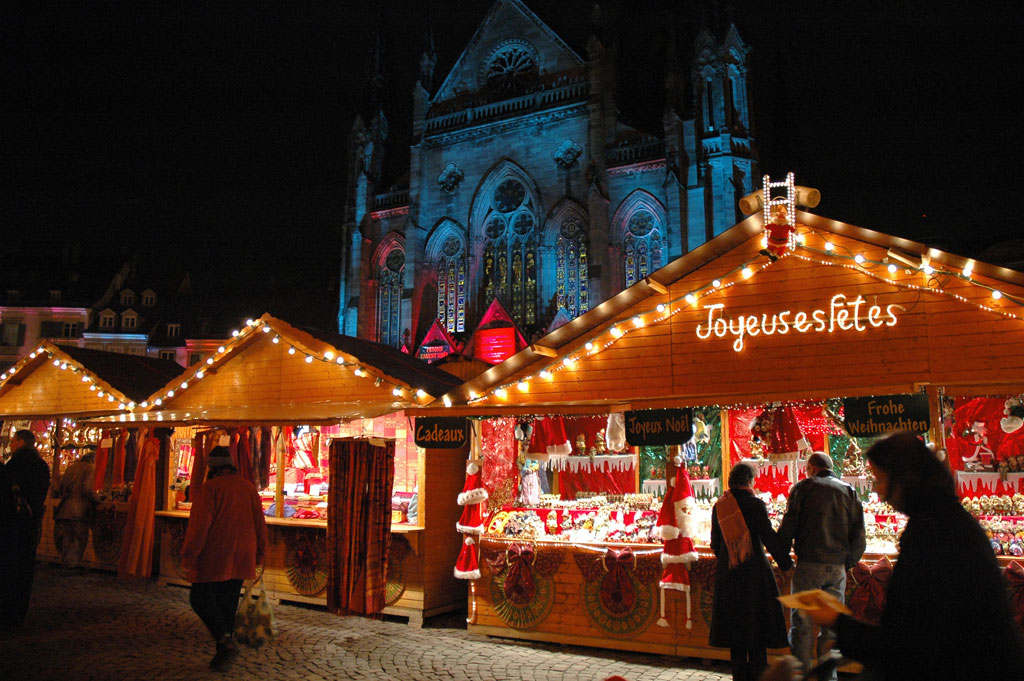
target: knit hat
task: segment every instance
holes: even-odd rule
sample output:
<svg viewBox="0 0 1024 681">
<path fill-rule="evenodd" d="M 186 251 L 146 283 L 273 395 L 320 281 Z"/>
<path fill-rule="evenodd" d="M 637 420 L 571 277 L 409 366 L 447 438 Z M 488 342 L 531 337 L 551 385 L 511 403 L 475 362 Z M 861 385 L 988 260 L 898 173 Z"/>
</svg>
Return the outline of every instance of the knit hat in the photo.
<svg viewBox="0 0 1024 681">
<path fill-rule="evenodd" d="M 234 465 L 229 448 L 222 446 L 217 446 L 211 449 L 207 457 L 207 468 L 215 468 L 223 466 Z"/>
</svg>

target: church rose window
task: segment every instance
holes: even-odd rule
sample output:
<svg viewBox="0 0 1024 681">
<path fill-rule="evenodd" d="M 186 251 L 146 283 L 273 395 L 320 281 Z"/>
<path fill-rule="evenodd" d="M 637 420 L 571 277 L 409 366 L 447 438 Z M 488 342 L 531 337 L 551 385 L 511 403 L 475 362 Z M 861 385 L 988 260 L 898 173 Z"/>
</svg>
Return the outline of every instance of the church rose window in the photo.
<svg viewBox="0 0 1024 681">
<path fill-rule="evenodd" d="M 539 71 L 535 49 L 528 42 L 520 40 L 510 40 L 504 42 L 494 50 L 484 64 L 482 74 L 484 88 L 497 96 L 513 96 L 524 94 L 536 80 Z"/>
<path fill-rule="evenodd" d="M 623 240 L 623 252 L 625 275 L 625 286 L 631 286 L 662 266 L 662 247 L 660 231 L 657 220 L 650 212 L 641 209 L 636 211 L 629 219 L 626 234 Z"/>
<path fill-rule="evenodd" d="M 589 310 L 587 250 L 586 234 L 578 218 L 573 217 L 564 221 L 561 225 L 556 247 L 556 274 L 558 306 L 564 308 L 573 319 Z"/>
<path fill-rule="evenodd" d="M 466 259 L 460 239 L 450 235 L 444 242 L 441 255 L 437 263 L 437 318 L 448 332 L 463 332 L 465 327 L 465 317 Z"/>
<path fill-rule="evenodd" d="M 405 256 L 403 251 L 398 248 L 393 248 L 386 256 L 383 263 L 378 269 L 378 341 L 384 344 L 397 347 L 401 340 L 401 306 L 404 283 L 404 274 Z"/>
<path fill-rule="evenodd" d="M 523 203 L 525 196 L 525 189 L 521 183 L 514 179 L 510 179 L 501 183 L 496 190 L 494 196 L 494 205 L 496 209 L 502 213 L 509 213 L 515 210 Z"/>
</svg>

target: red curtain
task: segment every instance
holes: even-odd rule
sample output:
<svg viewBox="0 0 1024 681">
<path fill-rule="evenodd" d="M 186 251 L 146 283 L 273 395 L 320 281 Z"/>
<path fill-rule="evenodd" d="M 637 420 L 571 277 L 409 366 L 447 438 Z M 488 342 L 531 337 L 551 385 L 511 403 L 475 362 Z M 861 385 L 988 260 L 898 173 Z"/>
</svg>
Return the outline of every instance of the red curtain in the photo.
<svg viewBox="0 0 1024 681">
<path fill-rule="evenodd" d="M 139 458 L 132 489 L 119 559 L 118 574 L 121 579 L 135 578 L 146 579 L 152 577 L 152 568 L 156 498 L 155 472 L 158 461 L 162 460 L 161 451 L 167 452 L 168 438 L 166 432 L 162 432 L 161 437 L 146 437 L 146 430 L 142 429 L 138 436 L 139 446 Z"/>
<path fill-rule="evenodd" d="M 585 469 L 581 467 L 575 474 L 569 467 L 559 472 L 559 491 L 562 499 L 574 499 L 578 491 L 613 494 L 636 493 L 636 473 L 634 467 L 624 470 Z M 586 455 L 594 447 L 599 436 L 603 437 L 607 424 L 607 416 L 567 418 L 563 421 L 566 433 L 573 448 L 573 455 Z M 631 447 L 628 453 L 632 453 Z"/>
<path fill-rule="evenodd" d="M 394 441 L 388 441 L 382 448 L 364 440 L 334 440 L 330 447 L 327 536 L 328 566 L 327 606 L 330 611 L 339 614 L 370 614 L 378 612 L 384 608 L 388 550 L 390 539 L 390 511 L 394 472 Z"/>
</svg>

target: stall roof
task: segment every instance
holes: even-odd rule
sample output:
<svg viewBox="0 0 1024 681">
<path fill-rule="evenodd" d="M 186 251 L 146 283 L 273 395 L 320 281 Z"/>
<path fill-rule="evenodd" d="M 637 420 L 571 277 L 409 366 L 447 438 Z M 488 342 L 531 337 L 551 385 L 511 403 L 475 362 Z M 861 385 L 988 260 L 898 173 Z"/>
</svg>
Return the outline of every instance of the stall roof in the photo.
<svg viewBox="0 0 1024 681">
<path fill-rule="evenodd" d="M 1024 274 L 799 210 L 796 223 L 802 243 L 774 263 L 761 254 L 764 222 L 760 214 L 754 215 L 435 401 L 427 410 L 449 414 L 524 413 L 608 410 L 692 404 L 733 404 L 912 391 L 929 384 L 997 390 L 1024 384 Z"/>
<path fill-rule="evenodd" d="M 22 358 L 4 373 L 0 388 L 0 417 L 86 416 L 116 413 L 125 407 L 145 400 L 150 394 L 182 371 L 182 367 L 173 361 L 55 344 L 45 340 L 35 351 Z"/>
<path fill-rule="evenodd" d="M 373 417 L 428 403 L 432 397 L 458 386 L 458 378 L 392 348 L 359 339 L 294 327 L 266 313 L 246 326 L 209 358 L 189 369 L 150 394 L 134 418 L 176 423 L 231 423 L 320 422 Z"/>
</svg>

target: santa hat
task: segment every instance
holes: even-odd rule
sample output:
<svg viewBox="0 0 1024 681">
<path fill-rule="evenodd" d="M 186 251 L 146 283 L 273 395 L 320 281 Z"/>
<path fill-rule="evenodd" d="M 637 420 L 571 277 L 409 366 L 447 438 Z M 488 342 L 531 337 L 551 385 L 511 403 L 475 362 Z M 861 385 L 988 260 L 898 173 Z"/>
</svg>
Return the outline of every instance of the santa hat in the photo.
<svg viewBox="0 0 1024 681">
<path fill-rule="evenodd" d="M 484 519 L 482 505 L 481 503 L 474 503 L 465 505 L 457 525 L 457 529 L 460 533 L 473 534 L 477 535 L 482 534 L 484 527 Z"/>
<path fill-rule="evenodd" d="M 660 594 L 660 616 L 657 622 L 659 626 L 668 627 L 668 622 L 665 616 L 665 591 L 669 589 L 685 592 L 686 596 L 686 629 L 692 629 L 689 568 L 699 557 L 694 546 L 693 537 L 696 527 L 694 496 L 688 474 L 677 456 L 675 480 L 670 482 L 658 519 L 656 529 L 662 536 L 664 543 L 661 559 L 663 571 L 659 580 Z"/>
<path fill-rule="evenodd" d="M 478 560 L 475 544 L 475 540 L 473 536 L 466 536 L 454 569 L 454 575 L 457 579 L 474 580 L 481 577 Z"/>
<path fill-rule="evenodd" d="M 467 475 L 462 492 L 458 495 L 457 500 L 458 505 L 463 506 L 478 504 L 488 499 L 488 493 L 482 482 L 479 464 L 472 460 L 467 463 L 466 471 Z"/>
<path fill-rule="evenodd" d="M 535 421 L 528 449 L 529 453 L 565 456 L 571 454 L 572 448 L 565 430 L 564 423 L 561 417 L 545 417 Z"/>
</svg>

